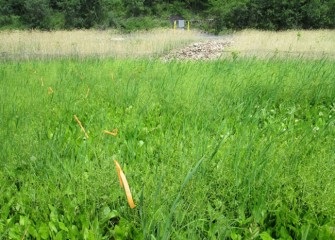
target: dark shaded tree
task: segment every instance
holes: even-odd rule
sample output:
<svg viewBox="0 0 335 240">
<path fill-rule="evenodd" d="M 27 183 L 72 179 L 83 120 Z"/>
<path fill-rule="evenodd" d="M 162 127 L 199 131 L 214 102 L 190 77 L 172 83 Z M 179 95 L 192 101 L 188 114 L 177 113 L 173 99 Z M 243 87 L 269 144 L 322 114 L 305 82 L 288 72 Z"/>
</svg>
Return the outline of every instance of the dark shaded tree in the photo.
<svg viewBox="0 0 335 240">
<path fill-rule="evenodd" d="M 65 22 L 65 26 L 68 28 L 90 28 L 102 22 L 107 15 L 108 8 L 105 8 L 106 1 L 102 0 L 71 0 L 67 1 L 63 1 L 62 3 L 59 3 L 59 7 L 64 10 Z"/>
<path fill-rule="evenodd" d="M 24 1 L 22 18 L 25 24 L 30 28 L 36 28 L 49 29 L 50 27 L 50 22 L 51 10 L 49 6 L 49 0 L 28 0 Z"/>
<path fill-rule="evenodd" d="M 253 28 L 271 30 L 275 30 L 296 29 L 301 28 L 305 29 L 328 28 L 335 28 L 335 15 L 334 11 L 335 7 L 335 0 L 284 0 L 280 1 L 274 0 L 243 0 L 239 1 L 217 0 L 210 0 L 209 2 L 210 6 L 208 12 L 211 15 L 215 17 L 215 24 L 216 32 L 226 28 L 234 29 Z"/>
</svg>

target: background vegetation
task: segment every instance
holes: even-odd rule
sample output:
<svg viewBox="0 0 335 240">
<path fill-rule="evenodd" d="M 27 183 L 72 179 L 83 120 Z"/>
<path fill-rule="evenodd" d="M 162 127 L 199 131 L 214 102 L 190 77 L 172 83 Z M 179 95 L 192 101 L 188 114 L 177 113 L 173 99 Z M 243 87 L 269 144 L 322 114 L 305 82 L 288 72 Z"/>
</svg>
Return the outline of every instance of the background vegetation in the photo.
<svg viewBox="0 0 335 240">
<path fill-rule="evenodd" d="M 237 1 L 225 0 L 188 0 L 178 1 L 170 0 L 166 1 L 160 0 L 100 0 L 96 1 L 86 0 L 0 0 L 0 28 L 8 28 L 68 29 L 79 28 L 116 28 L 126 31 L 166 26 L 170 26 L 170 15 L 180 15 L 189 20 L 198 20 L 193 23 L 203 29 L 217 33 L 226 29 L 235 29 L 252 28 L 272 30 L 280 30 L 296 28 L 306 29 L 335 28 L 335 0 L 287 0 L 281 1 L 269 0 L 241 0 Z"/>
</svg>

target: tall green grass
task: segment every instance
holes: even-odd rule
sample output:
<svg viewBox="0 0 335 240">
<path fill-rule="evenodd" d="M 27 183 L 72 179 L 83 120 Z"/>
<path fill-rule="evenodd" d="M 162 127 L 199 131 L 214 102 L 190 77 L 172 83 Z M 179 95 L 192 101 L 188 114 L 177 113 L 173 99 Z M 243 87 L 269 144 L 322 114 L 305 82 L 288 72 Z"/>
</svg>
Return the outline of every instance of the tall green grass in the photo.
<svg viewBox="0 0 335 240">
<path fill-rule="evenodd" d="M 238 59 L 212 62 L 163 62 L 146 60 L 65 60 L 14 62 L 2 62 L 0 69 L 0 238 L 7 239 L 145 239 L 279 239 L 330 239 L 335 237 L 335 151 L 335 87 L 333 73 L 334 61 L 274 60 L 267 61 Z M 119 185 L 113 159 L 119 161 L 127 177 L 137 207 L 133 210 L 128 207 L 125 195 Z M 77 115 L 90 136 L 87 140 L 72 115 Z M 115 137 L 103 133 L 103 131 L 119 128 L 119 134 Z M 54 93 L 47 93 L 50 86 Z"/>
</svg>

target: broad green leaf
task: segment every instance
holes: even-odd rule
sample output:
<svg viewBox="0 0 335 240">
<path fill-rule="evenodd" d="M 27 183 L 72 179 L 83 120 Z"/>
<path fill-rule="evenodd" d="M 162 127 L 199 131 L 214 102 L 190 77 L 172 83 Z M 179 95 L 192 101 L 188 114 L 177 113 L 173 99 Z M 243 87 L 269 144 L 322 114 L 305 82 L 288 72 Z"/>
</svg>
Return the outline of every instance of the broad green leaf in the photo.
<svg viewBox="0 0 335 240">
<path fill-rule="evenodd" d="M 63 231 L 59 231 L 56 235 L 54 239 L 57 240 L 63 240 L 64 239 L 63 234 L 64 236 L 63 232 L 64 233 Z"/>
<path fill-rule="evenodd" d="M 38 230 L 38 232 L 42 239 L 48 239 L 49 235 L 49 228 L 47 224 L 43 223 L 42 223 Z"/>
<path fill-rule="evenodd" d="M 267 232 L 262 232 L 260 235 L 261 239 L 264 240 L 273 240 L 273 239 L 269 233 Z"/>
<path fill-rule="evenodd" d="M 28 233 L 35 238 L 35 239 L 39 237 L 39 235 L 35 227 L 31 225 L 30 225 L 28 229 Z"/>
<path fill-rule="evenodd" d="M 233 232 L 232 234 L 231 232 L 231 238 L 234 240 L 242 240 L 242 239 L 241 235 L 237 234 Z"/>
<path fill-rule="evenodd" d="M 50 230 L 54 232 L 55 233 L 57 233 L 58 232 L 56 227 L 54 223 L 53 222 L 49 222 L 49 226 Z"/>
<path fill-rule="evenodd" d="M 58 224 L 59 224 L 60 229 L 65 231 L 66 232 L 70 231 L 68 229 L 63 222 L 59 222 Z"/>
</svg>

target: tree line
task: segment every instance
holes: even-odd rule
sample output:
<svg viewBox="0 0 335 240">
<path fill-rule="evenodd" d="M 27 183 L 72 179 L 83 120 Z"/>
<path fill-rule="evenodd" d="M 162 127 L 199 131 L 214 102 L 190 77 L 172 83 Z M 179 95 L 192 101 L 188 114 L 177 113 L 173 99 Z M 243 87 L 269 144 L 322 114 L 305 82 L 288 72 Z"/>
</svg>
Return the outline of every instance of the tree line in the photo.
<svg viewBox="0 0 335 240">
<path fill-rule="evenodd" d="M 121 30 L 130 31 L 138 29 L 148 29 L 156 27 L 170 26 L 169 18 L 173 15 L 181 16 L 188 20 L 197 20 L 198 28 L 218 33 L 222 30 L 251 28 L 269 30 L 302 29 L 335 28 L 335 0 L 236 0 L 184 0 L 180 1 L 172 0 L 0 0 L 0 29 L 43 29 L 47 30 L 60 29 L 93 28 L 116 28 Z"/>
</svg>

